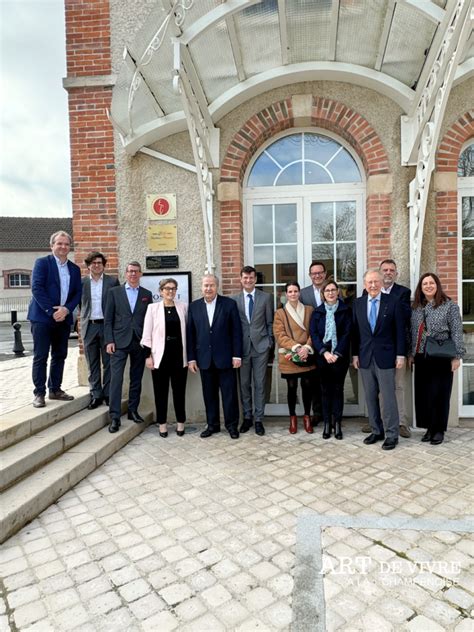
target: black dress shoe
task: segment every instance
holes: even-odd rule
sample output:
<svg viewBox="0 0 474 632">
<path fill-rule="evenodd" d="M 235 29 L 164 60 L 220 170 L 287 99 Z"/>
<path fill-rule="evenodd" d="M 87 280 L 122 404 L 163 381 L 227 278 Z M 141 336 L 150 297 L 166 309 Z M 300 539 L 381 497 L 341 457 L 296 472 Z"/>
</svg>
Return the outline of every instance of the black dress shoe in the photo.
<svg viewBox="0 0 474 632">
<path fill-rule="evenodd" d="M 128 414 L 128 418 L 129 420 L 133 420 L 136 423 L 143 423 L 144 421 L 144 419 L 139 415 L 138 411 L 130 411 L 129 409 Z"/>
<path fill-rule="evenodd" d="M 121 424 L 120 419 L 112 419 L 108 429 L 110 433 L 113 433 L 118 432 L 119 429 Z"/>
<path fill-rule="evenodd" d="M 87 408 L 90 410 L 96 409 L 98 407 L 102 404 L 102 398 L 91 398 L 91 400 Z"/>
<path fill-rule="evenodd" d="M 159 432 L 160 437 L 165 438 L 169 437 L 168 436 L 168 431 L 164 431 L 166 432 Z"/>
<path fill-rule="evenodd" d="M 242 424 L 240 428 L 240 432 L 242 433 L 246 433 L 253 425 L 253 423 L 252 419 L 244 419 Z"/>
<path fill-rule="evenodd" d="M 430 442 L 432 438 L 432 435 L 430 430 L 427 430 L 425 434 L 422 436 L 421 441 L 422 442 Z"/>
<path fill-rule="evenodd" d="M 441 444 L 444 440 L 444 432 L 436 432 L 432 437 L 430 441 L 430 444 L 433 445 L 437 445 Z"/>
<path fill-rule="evenodd" d="M 385 450 L 391 450 L 395 448 L 398 443 L 398 439 L 391 439 L 387 438 L 382 445 L 382 449 Z"/>
<path fill-rule="evenodd" d="M 201 438 L 207 438 L 215 434 L 220 432 L 220 428 L 218 429 L 212 429 L 208 427 L 206 427 L 206 428 L 200 435 Z"/>
<path fill-rule="evenodd" d="M 367 445 L 375 444 L 377 442 L 384 439 L 384 434 L 378 434 L 370 433 L 363 441 L 363 443 Z"/>
<path fill-rule="evenodd" d="M 239 436 L 239 432 L 236 428 L 234 429 L 229 430 L 229 434 L 231 439 L 238 439 L 240 435 Z"/>
<path fill-rule="evenodd" d="M 255 422 L 255 433 L 260 436 L 266 435 L 265 434 L 265 429 L 262 422 Z"/>
</svg>

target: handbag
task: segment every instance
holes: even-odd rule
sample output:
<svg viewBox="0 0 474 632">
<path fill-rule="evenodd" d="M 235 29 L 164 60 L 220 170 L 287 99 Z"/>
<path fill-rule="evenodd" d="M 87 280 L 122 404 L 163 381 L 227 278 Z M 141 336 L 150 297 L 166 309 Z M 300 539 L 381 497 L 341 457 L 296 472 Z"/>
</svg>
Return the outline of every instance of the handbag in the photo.
<svg viewBox="0 0 474 632">
<path fill-rule="evenodd" d="M 457 352 L 455 344 L 451 337 L 444 340 L 438 340 L 432 336 L 428 335 L 427 334 L 425 342 L 425 357 L 430 357 L 452 359 L 456 357 Z M 423 314 L 425 329 L 428 332 L 425 312 L 423 309 Z"/>
<path fill-rule="evenodd" d="M 313 351 L 313 354 L 308 354 L 307 360 L 303 361 L 296 352 L 293 352 L 291 356 L 291 361 L 298 366 L 305 367 L 310 366 L 316 363 L 316 355 Z M 295 340 L 287 313 L 283 307 L 283 311 L 285 315 L 290 333 L 292 339 Z"/>
</svg>

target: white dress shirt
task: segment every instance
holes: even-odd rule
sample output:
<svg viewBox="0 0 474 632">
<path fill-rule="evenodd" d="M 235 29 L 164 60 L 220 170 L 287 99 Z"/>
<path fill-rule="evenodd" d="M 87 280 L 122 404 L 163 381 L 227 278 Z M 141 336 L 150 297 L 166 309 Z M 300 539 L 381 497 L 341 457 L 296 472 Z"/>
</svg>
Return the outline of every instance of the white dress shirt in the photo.
<svg viewBox="0 0 474 632">
<path fill-rule="evenodd" d="M 212 326 L 216 305 L 217 300 L 217 296 L 212 300 L 214 301 L 209 302 L 205 300 L 205 303 L 210 327 Z"/>
<path fill-rule="evenodd" d="M 102 307 L 103 278 L 103 274 L 96 282 L 91 274 L 90 279 L 91 301 L 91 311 L 90 318 L 93 320 L 99 320 L 104 318 Z"/>
</svg>

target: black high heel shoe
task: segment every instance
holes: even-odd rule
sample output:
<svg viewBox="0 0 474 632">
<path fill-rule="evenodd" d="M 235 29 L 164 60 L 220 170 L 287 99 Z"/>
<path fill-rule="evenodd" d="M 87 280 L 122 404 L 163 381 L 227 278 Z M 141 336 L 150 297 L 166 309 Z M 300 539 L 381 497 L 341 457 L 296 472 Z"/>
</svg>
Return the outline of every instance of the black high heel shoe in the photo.
<svg viewBox="0 0 474 632">
<path fill-rule="evenodd" d="M 176 429 L 176 432 L 177 436 L 181 437 L 184 436 L 185 432 L 184 427 L 183 430 L 180 430 Z"/>
<path fill-rule="evenodd" d="M 168 436 L 168 432 L 167 430 L 164 432 L 159 431 L 159 433 L 160 437 L 165 438 L 169 437 Z M 158 424 L 161 425 L 167 425 L 165 424 Z"/>
</svg>

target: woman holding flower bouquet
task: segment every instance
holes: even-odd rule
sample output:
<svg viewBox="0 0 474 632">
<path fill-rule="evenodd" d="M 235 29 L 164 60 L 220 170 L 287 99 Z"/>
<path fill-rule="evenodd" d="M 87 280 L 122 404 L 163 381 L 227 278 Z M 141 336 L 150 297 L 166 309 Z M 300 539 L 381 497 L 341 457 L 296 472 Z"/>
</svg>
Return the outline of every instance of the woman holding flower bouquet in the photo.
<svg viewBox="0 0 474 632">
<path fill-rule="evenodd" d="M 314 366 L 313 362 L 314 354 L 309 331 L 310 321 L 313 307 L 304 305 L 299 301 L 300 295 L 300 285 L 295 281 L 285 284 L 286 305 L 275 312 L 273 329 L 276 344 L 278 348 L 278 360 L 282 378 L 287 380 L 287 397 L 290 419 L 289 432 L 294 435 L 297 431 L 297 425 L 296 408 L 298 381 L 301 382 L 302 397 L 304 412 L 303 422 L 305 431 L 309 433 L 313 433 L 310 415 L 311 411 Z"/>
</svg>

